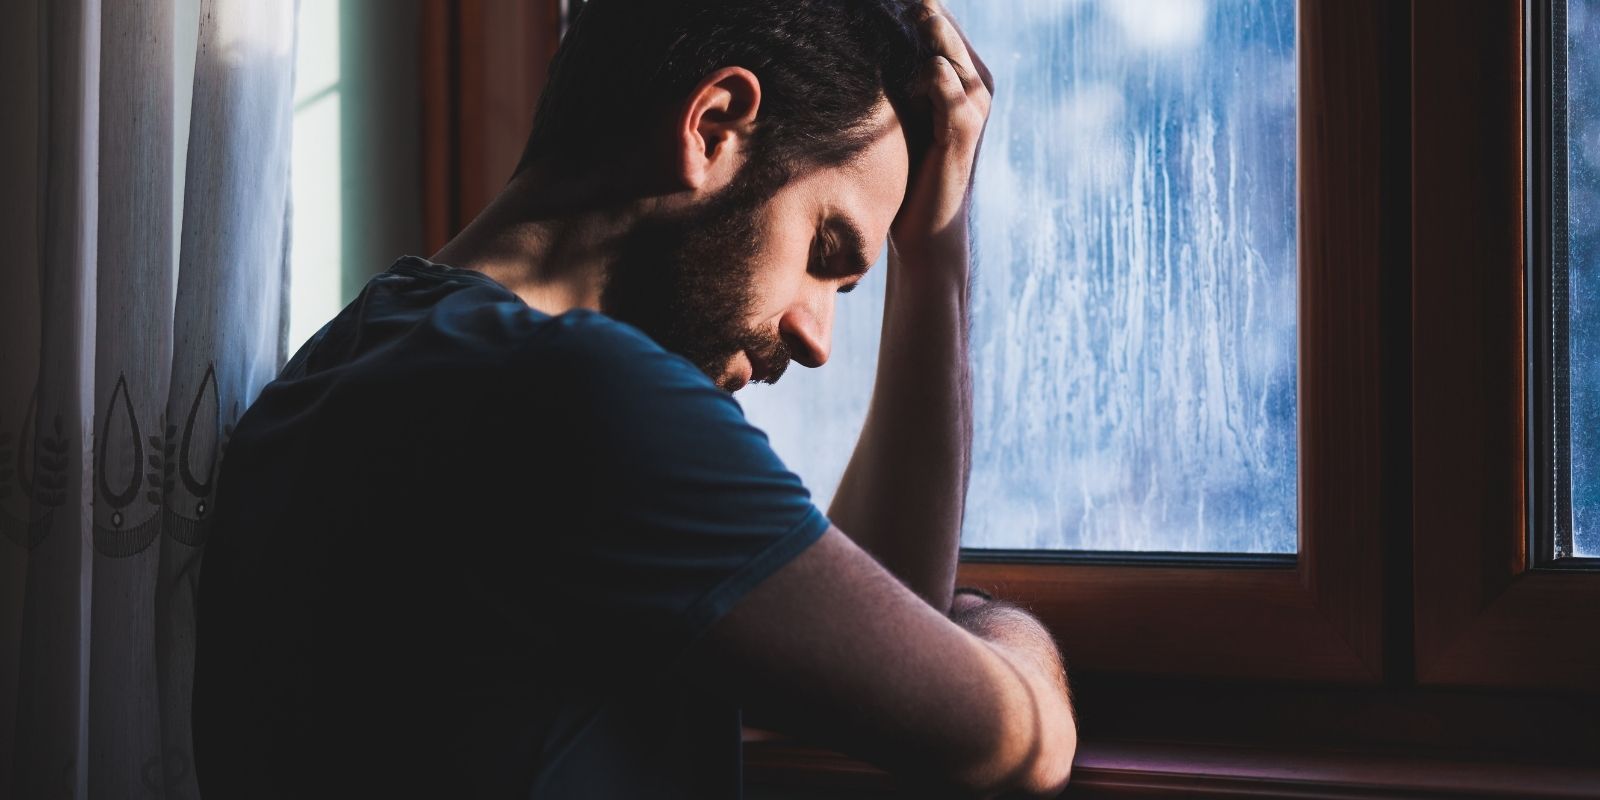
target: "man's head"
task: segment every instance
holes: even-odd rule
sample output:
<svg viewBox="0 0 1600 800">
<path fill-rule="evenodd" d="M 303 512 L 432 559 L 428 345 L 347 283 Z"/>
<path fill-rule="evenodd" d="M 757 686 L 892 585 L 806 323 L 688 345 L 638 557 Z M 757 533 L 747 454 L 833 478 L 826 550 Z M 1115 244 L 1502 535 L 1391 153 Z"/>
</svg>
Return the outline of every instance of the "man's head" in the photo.
<svg viewBox="0 0 1600 800">
<path fill-rule="evenodd" d="M 820 365 L 829 354 L 834 293 L 848 290 L 876 256 L 904 195 L 912 157 L 926 141 L 925 114 L 913 112 L 913 94 L 928 51 L 917 31 L 921 2 L 902 0 L 591 0 L 575 22 L 555 59 L 521 166 L 562 178 L 629 170 L 655 199 L 634 229 L 623 236 L 606 278 L 601 310 L 642 329 L 732 390 L 751 379 L 775 381 L 791 357 L 809 366 Z"/>
</svg>

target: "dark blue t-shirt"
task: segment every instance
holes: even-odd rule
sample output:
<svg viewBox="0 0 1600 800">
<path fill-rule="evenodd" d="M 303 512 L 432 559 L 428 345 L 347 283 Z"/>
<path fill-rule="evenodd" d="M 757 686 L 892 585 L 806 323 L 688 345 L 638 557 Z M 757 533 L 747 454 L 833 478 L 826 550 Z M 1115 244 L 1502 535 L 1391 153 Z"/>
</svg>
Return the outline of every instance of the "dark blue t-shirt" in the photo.
<svg viewBox="0 0 1600 800">
<path fill-rule="evenodd" d="M 225 448 L 216 518 L 200 575 L 194 717 L 198 776 L 205 796 L 344 796 L 726 798 L 739 796 L 739 713 L 733 706 L 697 694 L 674 669 L 685 647 L 741 597 L 822 535 L 829 524 L 732 398 L 687 361 L 660 348 L 640 332 L 594 311 L 542 315 L 486 276 L 407 257 L 370 282 L 360 296 L 306 345 L 244 415 Z"/>
</svg>

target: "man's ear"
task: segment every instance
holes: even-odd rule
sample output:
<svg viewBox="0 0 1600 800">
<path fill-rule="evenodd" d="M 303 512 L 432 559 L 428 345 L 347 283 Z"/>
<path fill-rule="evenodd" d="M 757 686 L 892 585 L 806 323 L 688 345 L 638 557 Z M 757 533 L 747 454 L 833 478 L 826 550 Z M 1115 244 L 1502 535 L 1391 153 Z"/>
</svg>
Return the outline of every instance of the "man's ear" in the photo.
<svg viewBox="0 0 1600 800">
<path fill-rule="evenodd" d="M 739 67 L 725 67 L 707 76 L 688 97 L 676 120 L 674 157 L 676 177 L 689 189 L 715 189 L 731 181 L 748 154 L 748 143 L 753 132 L 761 100 L 761 83 L 750 70 Z"/>
</svg>

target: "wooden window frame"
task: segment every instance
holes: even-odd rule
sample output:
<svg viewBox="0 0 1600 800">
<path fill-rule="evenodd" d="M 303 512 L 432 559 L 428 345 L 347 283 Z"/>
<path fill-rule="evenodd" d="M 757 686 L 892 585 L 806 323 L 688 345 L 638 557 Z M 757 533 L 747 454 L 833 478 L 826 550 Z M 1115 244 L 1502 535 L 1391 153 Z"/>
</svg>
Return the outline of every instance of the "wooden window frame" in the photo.
<svg viewBox="0 0 1600 800">
<path fill-rule="evenodd" d="M 1537 77 L 1522 45 L 1539 41 L 1540 3 L 1495 3 L 1463 15 L 1455 5 L 1418 4 L 1415 43 L 1415 350 L 1416 456 L 1415 531 L 1416 563 L 1417 675 L 1424 685 L 1516 687 L 1600 692 L 1600 577 L 1600 573 L 1542 568 L 1531 551 L 1528 461 L 1528 392 L 1535 355 L 1524 337 L 1530 313 L 1528 283 L 1533 226 L 1545 224 L 1529 182 L 1538 166 L 1526 162 L 1534 120 Z M 1463 174 L 1477 176 L 1472 191 L 1460 191 Z"/>
<path fill-rule="evenodd" d="M 558 45 L 566 0 L 424 0 L 421 43 L 423 130 L 423 238 L 429 253 L 437 251 L 479 213 L 506 183 L 522 153 L 537 101 L 548 74 L 548 65 Z"/>
</svg>

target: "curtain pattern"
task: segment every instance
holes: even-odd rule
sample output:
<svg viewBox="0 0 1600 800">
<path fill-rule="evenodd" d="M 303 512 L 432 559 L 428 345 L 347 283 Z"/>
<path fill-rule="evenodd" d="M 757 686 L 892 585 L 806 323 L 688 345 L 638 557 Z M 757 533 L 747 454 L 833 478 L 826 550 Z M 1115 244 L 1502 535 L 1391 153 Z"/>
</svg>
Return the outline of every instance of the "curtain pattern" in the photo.
<svg viewBox="0 0 1600 800">
<path fill-rule="evenodd" d="M 197 797 L 189 722 L 195 586 L 215 495 L 217 469 L 234 421 L 281 365 L 295 6 L 293 0 L 201 0 L 189 131 L 174 131 L 174 12 L 172 0 L 40 0 L 10 4 L 0 14 L 0 100 L 24 122 L 0 134 L 0 166 L 7 167 L 0 233 L 12 251 L 0 273 L 0 715 L 0 794 L 18 797 Z M 174 135 L 189 137 L 184 186 L 173 186 Z M 183 192 L 181 235 L 173 242 L 174 191 Z"/>
</svg>

